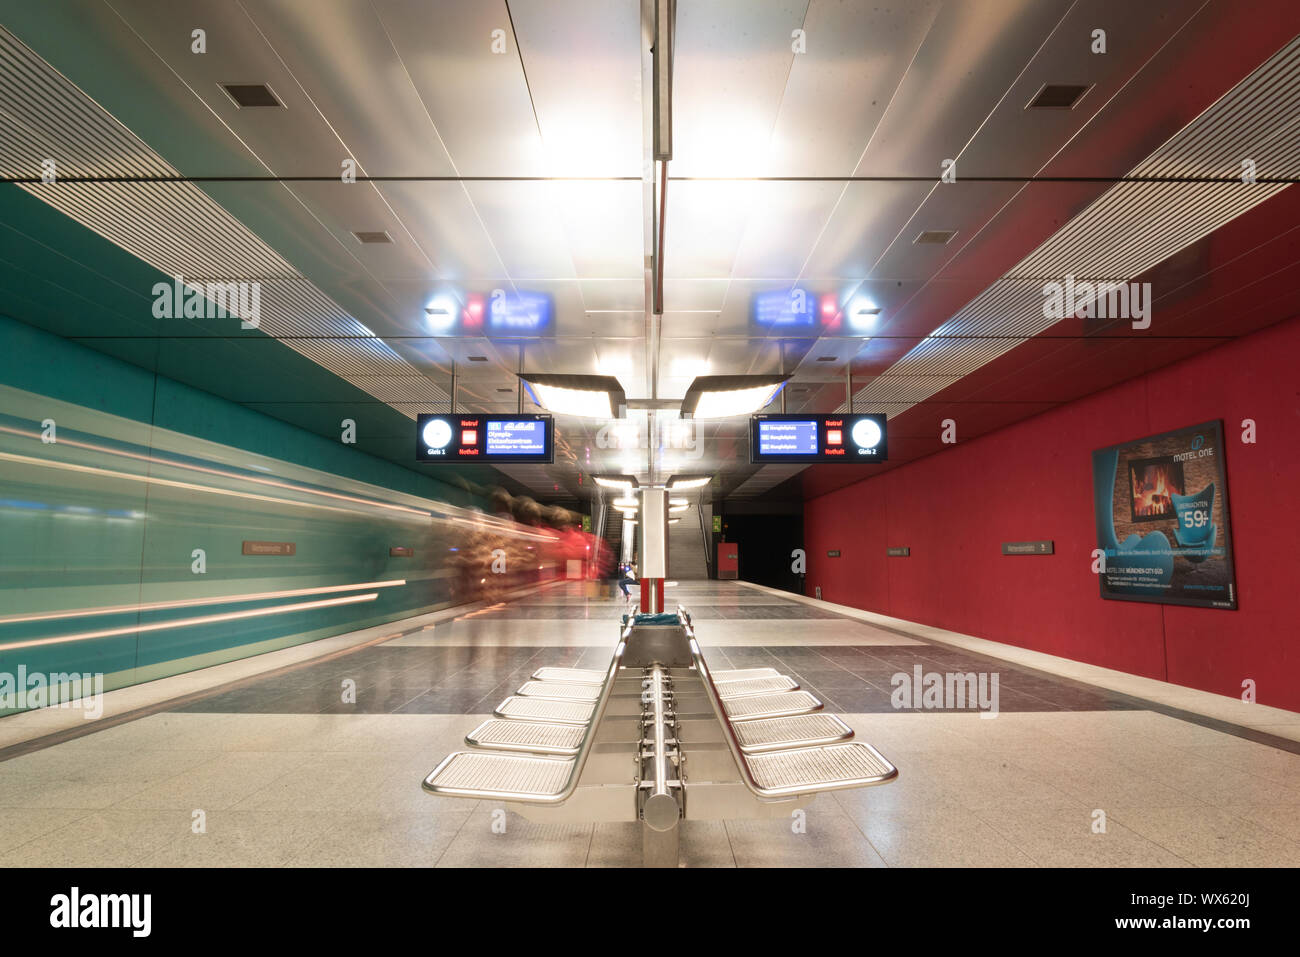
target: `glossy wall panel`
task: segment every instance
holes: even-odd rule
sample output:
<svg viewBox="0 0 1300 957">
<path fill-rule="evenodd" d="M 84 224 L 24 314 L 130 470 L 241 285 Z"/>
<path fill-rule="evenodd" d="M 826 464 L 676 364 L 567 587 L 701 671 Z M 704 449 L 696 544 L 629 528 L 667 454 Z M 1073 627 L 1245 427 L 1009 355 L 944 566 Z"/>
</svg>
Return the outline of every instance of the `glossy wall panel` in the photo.
<svg viewBox="0 0 1300 957">
<path fill-rule="evenodd" d="M 108 689 L 401 618 L 475 596 L 467 592 L 466 553 L 482 554 L 484 535 L 511 537 L 542 535 L 485 517 L 472 494 L 124 363 L 0 316 L 0 674 L 102 673 Z M 244 555 L 244 542 L 292 542 L 293 554 Z M 394 547 L 412 550 L 408 557 L 391 556 Z"/>
</svg>

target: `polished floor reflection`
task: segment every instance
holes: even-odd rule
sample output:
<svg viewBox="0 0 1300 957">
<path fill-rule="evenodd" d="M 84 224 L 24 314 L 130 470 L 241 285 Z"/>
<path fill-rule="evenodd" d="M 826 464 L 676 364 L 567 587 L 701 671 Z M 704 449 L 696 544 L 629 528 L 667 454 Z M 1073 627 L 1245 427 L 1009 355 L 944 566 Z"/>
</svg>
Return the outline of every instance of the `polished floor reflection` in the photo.
<svg viewBox="0 0 1300 957">
<path fill-rule="evenodd" d="M 685 822 L 681 858 L 687 866 L 1078 866 L 1183 865 L 1300 866 L 1300 757 L 1294 745 L 1129 696 L 858 621 L 739 584 L 683 582 L 669 596 L 691 609 L 711 659 L 734 667 L 773 666 L 797 679 L 900 767 L 900 780 L 886 787 L 822 795 L 805 806 L 802 830 L 788 821 Z M 420 778 L 504 697 L 541 665 L 597 666 L 608 660 L 622 606 L 607 597 L 587 599 L 578 585 L 560 585 L 429 628 L 395 629 L 392 640 L 221 687 L 173 708 L 0 762 L 0 866 L 207 865 L 380 866 L 627 865 L 641 861 L 638 825 L 536 825 L 510 813 L 500 834 L 490 804 L 431 798 L 419 788 Z M 978 703 L 913 700 L 895 707 L 899 675 L 998 674 L 997 716 L 979 713 Z"/>
</svg>

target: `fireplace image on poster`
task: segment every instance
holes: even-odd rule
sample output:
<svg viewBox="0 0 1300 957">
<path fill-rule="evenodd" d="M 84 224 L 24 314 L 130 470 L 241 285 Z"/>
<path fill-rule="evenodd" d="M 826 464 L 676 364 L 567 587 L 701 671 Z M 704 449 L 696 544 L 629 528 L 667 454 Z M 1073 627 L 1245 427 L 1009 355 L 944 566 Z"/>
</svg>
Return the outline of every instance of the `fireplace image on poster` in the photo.
<svg viewBox="0 0 1300 957">
<path fill-rule="evenodd" d="M 1222 421 L 1214 421 L 1092 452 L 1097 544 L 1105 555 L 1105 566 L 1099 577 L 1101 598 L 1235 609 L 1237 604 L 1229 519 Z"/>
</svg>

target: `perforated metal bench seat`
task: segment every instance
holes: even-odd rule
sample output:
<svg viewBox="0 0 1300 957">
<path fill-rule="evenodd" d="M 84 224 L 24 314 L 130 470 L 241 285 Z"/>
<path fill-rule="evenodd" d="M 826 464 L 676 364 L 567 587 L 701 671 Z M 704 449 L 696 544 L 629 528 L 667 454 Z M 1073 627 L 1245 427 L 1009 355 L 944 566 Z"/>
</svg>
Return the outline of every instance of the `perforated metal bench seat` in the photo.
<svg viewBox="0 0 1300 957">
<path fill-rule="evenodd" d="M 801 747 L 831 744 L 846 741 L 853 737 L 854 731 L 836 716 L 824 712 L 795 716 L 733 722 L 737 740 L 743 752 L 750 754 Z"/>
<path fill-rule="evenodd" d="M 438 794 L 505 800 L 538 798 L 559 795 L 564 790 L 574 763 L 573 757 L 566 759 L 480 751 L 461 751 L 452 753 L 427 776 L 423 784 L 425 790 Z"/>
<path fill-rule="evenodd" d="M 569 683 L 602 685 L 606 676 L 606 671 L 558 667 L 543 667 L 534 672 L 531 677 L 535 680 L 540 681 L 571 682 Z"/>
<path fill-rule="evenodd" d="M 781 676 L 775 668 L 763 667 L 753 668 L 716 671 L 711 672 L 716 683 L 743 680 L 753 678 L 772 677 Z"/>
<path fill-rule="evenodd" d="M 601 685 L 579 684 L 550 681 L 537 681 L 533 680 L 524 683 L 515 693 L 520 696 L 593 701 L 600 697 Z"/>
<path fill-rule="evenodd" d="M 794 690 L 799 688 L 799 684 L 789 677 L 784 675 L 768 676 L 716 682 L 719 694 L 722 698 L 731 698 Z"/>
<path fill-rule="evenodd" d="M 897 776 L 897 769 L 877 751 L 865 743 L 854 742 L 820 747 L 802 748 L 748 756 L 749 768 L 757 784 L 767 790 L 790 794 L 855 787 L 881 783 Z"/>
<path fill-rule="evenodd" d="M 735 722 L 759 718 L 767 718 L 800 715 L 822 710 L 824 706 L 822 702 L 806 691 L 790 691 L 781 693 L 734 698 L 722 698 L 721 702 L 729 718 Z"/>
<path fill-rule="evenodd" d="M 522 720 L 585 725 L 593 715 L 595 701 L 571 701 L 534 697 L 510 696 L 494 709 L 494 714 L 499 717 Z"/>
<path fill-rule="evenodd" d="M 583 724 L 562 724 L 537 721 L 491 718 L 481 724 L 466 736 L 466 743 L 472 747 L 504 751 L 550 754 L 567 756 L 576 754 L 580 748 L 585 728 Z"/>
</svg>

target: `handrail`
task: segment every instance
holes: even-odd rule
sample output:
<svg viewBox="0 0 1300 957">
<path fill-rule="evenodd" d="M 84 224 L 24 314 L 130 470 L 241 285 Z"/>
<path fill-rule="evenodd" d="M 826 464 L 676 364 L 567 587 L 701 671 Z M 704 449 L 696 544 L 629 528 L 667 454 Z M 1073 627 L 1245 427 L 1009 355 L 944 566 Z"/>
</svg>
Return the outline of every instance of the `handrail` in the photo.
<svg viewBox="0 0 1300 957">
<path fill-rule="evenodd" d="M 653 759 L 653 794 L 658 795 L 668 795 L 667 778 L 667 764 L 664 719 L 664 671 L 661 665 L 653 666 L 651 678 L 652 685 L 650 691 L 653 696 L 652 706 L 653 710 L 653 727 L 652 731 L 654 751 Z"/>
<path fill-rule="evenodd" d="M 605 712 L 615 684 L 624 653 L 629 626 L 623 633 L 615 650 L 601 693 L 586 729 L 578 752 L 572 760 L 572 764 L 564 789 L 552 795 L 540 795 L 488 789 L 482 789 L 475 792 L 495 799 L 523 803 L 549 805 L 562 803 L 570 798 L 576 790 L 583 769 L 596 737 L 597 731 Z M 425 778 L 422 786 L 431 793 L 440 793 L 436 787 L 430 787 L 428 782 L 456 755 L 452 754 Z"/>
<path fill-rule="evenodd" d="M 648 680 L 649 685 L 645 693 L 651 696 L 652 720 L 651 792 L 645 799 L 642 809 L 642 819 L 651 830 L 659 832 L 669 831 L 677 825 L 681 815 L 681 809 L 676 798 L 670 794 L 668 775 L 669 760 L 666 746 L 665 669 L 661 664 L 654 664 Z"/>
<path fill-rule="evenodd" d="M 700 500 L 697 504 L 697 512 L 702 535 L 706 565 L 706 570 L 712 567 L 711 542 L 709 529 L 706 526 L 702 508 L 702 494 Z"/>
<path fill-rule="evenodd" d="M 782 789 L 765 789 L 754 779 L 731 722 L 725 711 L 715 683 L 697 641 L 689 614 L 679 604 L 678 613 L 684 627 L 697 671 L 703 683 L 713 709 L 723 729 L 726 742 L 739 771 L 743 782 L 750 791 L 761 800 L 771 801 L 787 795 Z"/>
<path fill-rule="evenodd" d="M 745 754 L 741 748 L 732 723 L 726 712 L 716 685 L 710 672 L 694 633 L 689 614 L 679 604 L 678 613 L 686 632 L 696 668 L 702 680 L 716 716 L 722 726 L 727 744 L 745 785 L 760 801 L 772 802 L 803 794 L 824 790 L 834 790 L 859 786 L 864 782 L 845 781 L 829 786 L 788 785 L 776 788 L 766 788 L 760 785 L 754 777 Z"/>
</svg>

